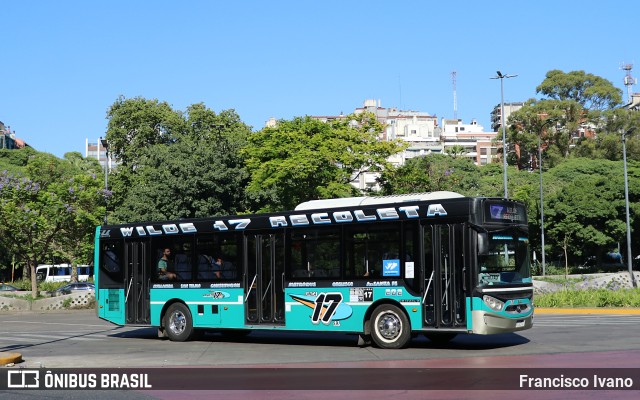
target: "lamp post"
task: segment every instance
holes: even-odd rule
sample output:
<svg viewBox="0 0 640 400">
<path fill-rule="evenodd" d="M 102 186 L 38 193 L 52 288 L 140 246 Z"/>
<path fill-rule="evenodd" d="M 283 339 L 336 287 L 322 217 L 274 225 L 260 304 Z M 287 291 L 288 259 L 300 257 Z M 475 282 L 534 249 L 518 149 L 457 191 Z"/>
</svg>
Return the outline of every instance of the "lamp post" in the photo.
<svg viewBox="0 0 640 400">
<path fill-rule="evenodd" d="M 503 152 L 503 168 L 504 198 L 507 199 L 508 198 L 507 177 L 507 154 L 506 131 L 504 113 L 504 97 L 503 82 L 505 78 L 512 78 L 518 75 L 509 75 L 503 74 L 499 71 L 497 71 L 497 76 L 490 79 L 500 79 L 501 85 L 501 124 L 502 130 Z"/>
<path fill-rule="evenodd" d="M 108 190 L 108 165 L 109 161 L 108 148 L 109 147 L 108 142 L 106 138 L 104 140 L 101 136 L 100 138 L 100 142 L 101 146 L 105 149 L 105 155 L 106 157 L 104 169 L 105 171 L 105 210 L 104 223 L 106 226 L 107 222 L 107 213 L 108 215 L 107 206 L 108 199 L 107 201 L 106 193 Z"/>
<path fill-rule="evenodd" d="M 541 126 L 538 138 L 538 161 L 540 180 L 540 204 L 541 238 L 541 255 L 542 275 L 545 276 L 546 269 L 545 258 L 545 247 L 544 224 L 544 217 L 543 194 L 543 186 L 542 163 L 542 157 L 541 138 L 544 131 L 545 126 L 557 120 L 554 118 L 550 118 L 545 121 Z"/>
<path fill-rule="evenodd" d="M 626 136 L 633 132 L 634 128 L 632 128 L 623 133 L 622 134 L 623 156 L 624 177 L 625 195 L 626 226 L 627 252 L 627 263 L 632 285 L 636 289 L 637 285 L 635 278 L 632 267 L 631 237 L 630 219 L 629 206 L 629 195 L 628 180 L 627 169 L 626 146 Z"/>
</svg>

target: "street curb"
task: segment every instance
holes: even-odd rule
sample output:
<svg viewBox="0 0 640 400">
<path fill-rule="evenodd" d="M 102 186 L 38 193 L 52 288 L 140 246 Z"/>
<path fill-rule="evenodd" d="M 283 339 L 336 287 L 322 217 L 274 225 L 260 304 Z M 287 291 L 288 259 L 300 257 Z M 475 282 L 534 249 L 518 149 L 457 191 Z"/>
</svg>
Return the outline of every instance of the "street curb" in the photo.
<svg viewBox="0 0 640 400">
<path fill-rule="evenodd" d="M 631 315 L 640 315 L 640 308 L 535 308 L 535 313 L 540 314 L 608 314 Z"/>
<path fill-rule="evenodd" d="M 22 361 L 22 356 L 20 353 L 0 352 L 0 365 L 14 364 Z"/>
</svg>

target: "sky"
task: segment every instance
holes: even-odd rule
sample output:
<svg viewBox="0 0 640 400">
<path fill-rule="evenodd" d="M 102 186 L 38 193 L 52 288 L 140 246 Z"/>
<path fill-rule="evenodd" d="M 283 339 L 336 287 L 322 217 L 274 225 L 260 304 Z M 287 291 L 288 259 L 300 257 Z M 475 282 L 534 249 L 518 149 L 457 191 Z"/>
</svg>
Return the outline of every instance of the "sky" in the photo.
<svg viewBox="0 0 640 400">
<path fill-rule="evenodd" d="M 504 81 L 504 102 L 517 102 L 540 97 L 535 90 L 549 70 L 583 71 L 608 79 L 627 97 L 622 64 L 640 63 L 640 53 L 636 34 L 640 15 L 640 1 L 547 0 L 504 2 L 476 0 L 423 1 L 333 0 L 311 1 L 124 0 L 96 1 L 0 0 L 0 120 L 33 148 L 61 157 L 70 150 L 84 153 L 86 138 L 94 142 L 107 131 L 107 110 L 121 96 L 160 100 L 183 112 L 189 105 L 202 102 L 216 113 L 233 108 L 244 122 L 259 131 L 269 118 L 284 119 L 307 115 L 334 115 L 351 113 L 367 99 L 379 100 L 382 106 L 425 112 L 441 118 L 454 118 L 454 86 L 451 72 L 456 71 L 457 117 L 467 124 L 473 119 L 490 131 L 490 112 L 501 101 L 500 80 L 492 80 L 497 71 L 518 76 Z M 640 64 L 630 72 L 640 77 Z"/>
</svg>

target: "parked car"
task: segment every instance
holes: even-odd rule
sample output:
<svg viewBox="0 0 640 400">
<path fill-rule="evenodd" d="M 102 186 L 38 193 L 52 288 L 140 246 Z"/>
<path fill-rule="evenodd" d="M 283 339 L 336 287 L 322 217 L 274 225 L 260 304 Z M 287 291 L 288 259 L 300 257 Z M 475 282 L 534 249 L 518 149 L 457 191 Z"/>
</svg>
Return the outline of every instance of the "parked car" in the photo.
<svg viewBox="0 0 640 400">
<path fill-rule="evenodd" d="M 2 283 L 4 284 L 0 284 L 0 292 L 11 292 L 22 291 L 22 289 L 20 289 L 12 285 Z"/>
<path fill-rule="evenodd" d="M 93 283 L 81 282 L 74 283 L 70 283 L 57 289 L 53 291 L 46 292 L 51 296 L 58 296 L 63 295 L 80 292 L 95 291 L 95 286 Z"/>
</svg>

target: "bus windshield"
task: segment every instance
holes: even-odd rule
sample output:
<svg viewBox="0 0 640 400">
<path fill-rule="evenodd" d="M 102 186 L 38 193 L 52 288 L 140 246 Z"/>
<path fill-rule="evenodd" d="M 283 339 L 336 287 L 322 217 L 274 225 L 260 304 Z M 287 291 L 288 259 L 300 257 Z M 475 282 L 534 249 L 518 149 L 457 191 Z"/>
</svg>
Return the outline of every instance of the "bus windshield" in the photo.
<svg viewBox="0 0 640 400">
<path fill-rule="evenodd" d="M 488 253 L 478 256 L 479 274 L 479 285 L 485 285 L 515 284 L 524 283 L 532 283 L 528 247 L 528 238 L 522 232 L 517 232 L 509 231 L 508 233 L 504 232 L 493 232 L 488 235 Z"/>
</svg>

